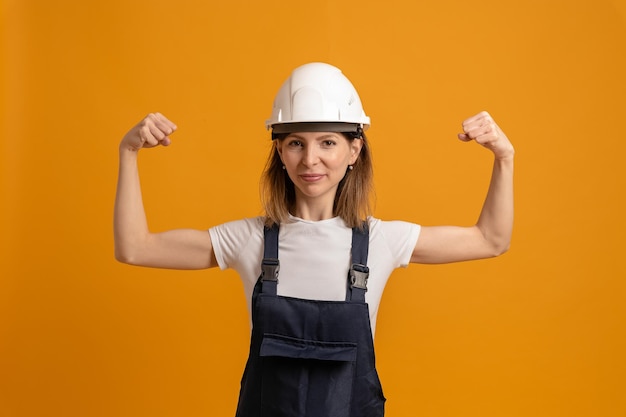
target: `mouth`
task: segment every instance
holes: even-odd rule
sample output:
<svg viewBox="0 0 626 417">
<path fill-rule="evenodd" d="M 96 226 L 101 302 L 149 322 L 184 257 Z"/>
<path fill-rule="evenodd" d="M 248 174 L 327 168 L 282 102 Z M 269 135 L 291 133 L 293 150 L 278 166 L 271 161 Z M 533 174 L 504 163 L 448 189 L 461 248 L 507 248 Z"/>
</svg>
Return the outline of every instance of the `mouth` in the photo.
<svg viewBox="0 0 626 417">
<path fill-rule="evenodd" d="M 315 182 L 320 180 L 325 176 L 322 174 L 302 174 L 298 176 L 304 181 L 307 182 Z"/>
</svg>

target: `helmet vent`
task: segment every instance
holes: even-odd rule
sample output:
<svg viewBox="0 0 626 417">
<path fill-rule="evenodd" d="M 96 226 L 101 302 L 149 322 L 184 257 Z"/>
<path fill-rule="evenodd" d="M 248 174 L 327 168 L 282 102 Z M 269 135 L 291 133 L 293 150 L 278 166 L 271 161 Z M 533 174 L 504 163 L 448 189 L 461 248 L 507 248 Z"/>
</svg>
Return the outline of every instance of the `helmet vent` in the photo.
<svg viewBox="0 0 626 417">
<path fill-rule="evenodd" d="M 324 98 L 321 92 L 313 87 L 306 86 L 299 89 L 293 94 L 291 107 L 292 115 L 292 119 L 299 120 L 325 120 L 324 105 Z"/>
</svg>

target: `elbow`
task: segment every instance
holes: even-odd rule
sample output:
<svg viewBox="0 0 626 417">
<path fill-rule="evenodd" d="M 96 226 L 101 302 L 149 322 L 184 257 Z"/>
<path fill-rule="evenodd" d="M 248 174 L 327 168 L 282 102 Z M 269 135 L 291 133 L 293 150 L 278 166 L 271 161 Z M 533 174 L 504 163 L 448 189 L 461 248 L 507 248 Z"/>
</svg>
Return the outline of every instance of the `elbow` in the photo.
<svg viewBox="0 0 626 417">
<path fill-rule="evenodd" d="M 127 256 L 129 255 L 123 251 L 119 250 L 116 248 L 114 252 L 115 260 L 121 263 L 130 264 L 131 264 L 131 257 Z"/>
<path fill-rule="evenodd" d="M 495 243 L 492 245 L 491 252 L 491 256 L 489 257 L 497 257 L 502 255 L 506 253 L 510 248 L 510 240 L 506 240 L 508 241 Z"/>
<path fill-rule="evenodd" d="M 481 238 L 480 237 L 482 249 L 484 252 L 485 258 L 489 258 L 501 256 L 510 249 L 511 239 L 511 233 L 494 233 L 483 230 L 479 227 L 478 228 Z"/>
<path fill-rule="evenodd" d="M 505 254 L 509 250 L 509 246 L 507 246 L 503 248 L 495 252 L 494 258 Z"/>
<path fill-rule="evenodd" d="M 137 255 L 132 251 L 126 248 L 122 248 L 116 245 L 114 253 L 115 259 L 119 262 L 126 264 L 133 265 L 140 265 L 137 259 Z"/>
<path fill-rule="evenodd" d="M 120 236 L 116 235 L 114 239 L 114 256 L 117 261 L 123 263 L 136 266 L 142 266 L 142 262 L 146 261 L 144 258 L 149 251 L 146 239 L 141 239 L 135 236 Z"/>
</svg>

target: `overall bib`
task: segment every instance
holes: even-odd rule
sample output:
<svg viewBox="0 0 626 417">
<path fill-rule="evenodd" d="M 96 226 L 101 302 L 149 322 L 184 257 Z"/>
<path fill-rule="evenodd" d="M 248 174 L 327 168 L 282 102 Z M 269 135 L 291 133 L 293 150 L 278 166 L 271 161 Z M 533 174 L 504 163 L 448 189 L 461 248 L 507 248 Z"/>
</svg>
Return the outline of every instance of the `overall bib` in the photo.
<svg viewBox="0 0 626 417">
<path fill-rule="evenodd" d="M 365 301 L 368 270 L 366 266 L 370 231 L 356 228 L 352 230 L 352 266 L 347 278 L 346 301 L 315 301 L 277 295 L 279 263 L 278 258 L 278 225 L 265 229 L 265 245 L 262 272 L 254 288 L 252 300 L 252 317 L 253 325 L 249 357 L 244 371 L 236 417 L 383 417 L 385 400 L 375 367 L 375 360 L 368 306 Z"/>
</svg>

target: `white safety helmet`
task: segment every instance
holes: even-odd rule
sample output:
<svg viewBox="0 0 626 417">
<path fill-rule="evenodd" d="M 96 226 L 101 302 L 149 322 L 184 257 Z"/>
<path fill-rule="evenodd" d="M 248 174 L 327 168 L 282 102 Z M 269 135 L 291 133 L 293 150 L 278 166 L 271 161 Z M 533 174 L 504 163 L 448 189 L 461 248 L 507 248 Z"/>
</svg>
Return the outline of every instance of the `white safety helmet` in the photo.
<svg viewBox="0 0 626 417">
<path fill-rule="evenodd" d="M 274 100 L 271 118 L 266 121 L 266 127 L 272 130 L 272 139 L 276 138 L 276 134 L 311 131 L 326 131 L 351 133 L 358 137 L 369 127 L 370 119 L 364 112 L 358 93 L 350 81 L 342 74 L 341 70 L 331 65 L 323 63 L 308 63 L 295 69 L 279 90 Z"/>
</svg>

